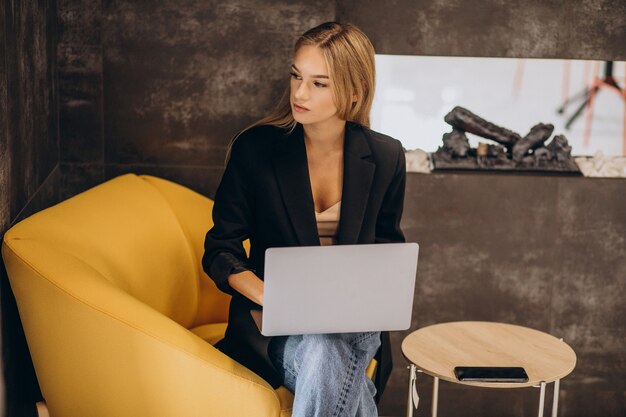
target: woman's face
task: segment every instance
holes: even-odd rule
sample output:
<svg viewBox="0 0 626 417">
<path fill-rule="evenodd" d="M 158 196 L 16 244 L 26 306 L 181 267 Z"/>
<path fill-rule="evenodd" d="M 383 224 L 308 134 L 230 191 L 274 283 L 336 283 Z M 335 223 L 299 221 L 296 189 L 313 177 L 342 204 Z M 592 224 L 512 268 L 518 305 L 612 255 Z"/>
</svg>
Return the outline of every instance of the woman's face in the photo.
<svg viewBox="0 0 626 417">
<path fill-rule="evenodd" d="M 295 55 L 293 64 L 290 70 L 291 77 L 290 86 L 290 100 L 293 117 L 298 122 L 304 125 L 330 121 L 335 120 L 339 122 L 331 88 L 331 81 L 326 62 L 318 46 L 308 45 L 299 48 Z"/>
</svg>

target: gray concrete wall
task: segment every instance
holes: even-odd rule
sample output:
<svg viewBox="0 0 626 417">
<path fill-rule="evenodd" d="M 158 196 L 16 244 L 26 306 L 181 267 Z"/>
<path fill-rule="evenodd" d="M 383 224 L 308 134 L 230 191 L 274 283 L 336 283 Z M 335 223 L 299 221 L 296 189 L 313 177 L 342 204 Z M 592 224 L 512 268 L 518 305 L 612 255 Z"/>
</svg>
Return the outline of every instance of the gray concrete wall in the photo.
<svg viewBox="0 0 626 417">
<path fill-rule="evenodd" d="M 36 2 L 20 2 L 1 0 L 0 5 L 0 237 L 13 224 L 30 215 L 59 201 L 60 180 L 58 137 L 58 115 L 56 77 L 56 4 L 55 0 Z M 41 397 L 37 384 L 13 296 L 9 286 L 4 266 L 0 261 L 0 290 L 2 313 L 2 352 L 4 377 L 0 382 L 0 412 L 9 416 L 26 416 L 35 415 L 35 404 Z"/>
<path fill-rule="evenodd" d="M 355 23 L 370 36 L 379 54 L 455 56 L 588 59 L 622 61 L 626 59 L 626 3 L 622 0 L 529 0 L 516 2 L 503 0 L 472 1 L 452 0 L 397 0 L 381 2 L 373 0 L 337 0 L 337 18 Z"/>
<path fill-rule="evenodd" d="M 273 107 L 282 91 L 285 72 L 296 36 L 315 24 L 336 19 L 356 23 L 369 35 L 378 53 L 477 56 L 546 57 L 626 60 L 626 3 L 621 0 L 587 0 L 573 3 L 564 1 L 488 2 L 445 2 L 429 0 L 382 2 L 349 0 L 304 2 L 251 0 L 194 2 L 167 1 L 156 7 L 149 3 L 89 0 L 66 0 L 59 3 L 59 23 L 60 141 L 63 178 L 62 195 L 66 197 L 119 174 L 139 170 L 179 181 L 209 195 L 214 191 L 221 172 L 226 143 L 238 130 L 262 116 Z"/>
<path fill-rule="evenodd" d="M 403 415 L 406 397 L 407 369 L 400 347 L 401 341 L 410 331 L 436 323 L 463 320 L 498 321 L 531 327 L 564 339 L 575 350 L 578 360 L 576 370 L 561 383 L 560 416 L 626 416 L 626 352 L 624 348 L 626 337 L 626 303 L 622 300 L 626 289 L 626 180 L 498 174 L 422 174 L 408 173 L 405 215 L 402 224 L 407 240 L 420 243 L 420 250 L 412 327 L 408 332 L 395 332 L 392 337 L 395 366 L 389 387 L 380 404 L 381 415 Z M 478 389 L 442 382 L 440 388 L 440 416 L 518 416 L 537 415 L 539 389 L 499 390 Z M 429 416 L 432 379 L 421 375 L 419 381 L 422 400 L 418 416 Z"/>
<path fill-rule="evenodd" d="M 68 197 L 101 181 L 128 172 L 144 172 L 175 180 L 209 195 L 213 193 L 221 176 L 227 143 L 238 130 L 263 116 L 278 101 L 287 80 L 293 44 L 297 35 L 317 24 L 335 18 L 335 2 L 327 0 L 308 2 L 277 1 L 270 3 L 258 0 L 185 2 L 169 1 L 161 4 L 115 1 L 78 0 L 60 3 L 59 61 L 61 108 L 61 154 L 64 177 L 63 195 Z"/>
<path fill-rule="evenodd" d="M 58 5 L 58 40 L 57 55 L 59 90 L 60 167 L 63 178 L 60 193 L 64 198 L 104 181 L 104 146 L 103 131 L 104 115 L 102 109 L 103 76 L 101 27 L 102 23 L 102 0 L 79 0 L 77 1 L 60 1 Z"/>
</svg>

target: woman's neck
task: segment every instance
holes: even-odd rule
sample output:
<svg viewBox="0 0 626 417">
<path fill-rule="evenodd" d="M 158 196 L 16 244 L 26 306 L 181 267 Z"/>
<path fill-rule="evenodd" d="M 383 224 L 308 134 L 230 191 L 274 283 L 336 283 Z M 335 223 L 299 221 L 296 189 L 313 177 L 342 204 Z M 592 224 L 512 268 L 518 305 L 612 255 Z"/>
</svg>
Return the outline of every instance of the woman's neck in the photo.
<svg viewBox="0 0 626 417">
<path fill-rule="evenodd" d="M 328 123 L 323 126 L 315 125 L 303 125 L 305 143 L 308 149 L 314 149 L 323 152 L 341 150 L 343 149 L 346 121 L 340 119 L 338 122 Z"/>
</svg>

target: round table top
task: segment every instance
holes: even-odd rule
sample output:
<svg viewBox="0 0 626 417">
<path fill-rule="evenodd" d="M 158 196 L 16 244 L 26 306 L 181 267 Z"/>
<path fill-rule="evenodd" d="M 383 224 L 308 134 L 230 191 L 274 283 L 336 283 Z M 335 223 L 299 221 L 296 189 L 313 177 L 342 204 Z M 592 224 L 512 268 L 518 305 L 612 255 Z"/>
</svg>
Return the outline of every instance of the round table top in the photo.
<svg viewBox="0 0 626 417">
<path fill-rule="evenodd" d="M 516 388 L 539 385 L 542 381 L 548 383 L 566 377 L 576 366 L 576 355 L 569 345 L 553 336 L 540 331 L 521 326 L 503 323 L 466 321 L 436 324 L 417 330 L 406 336 L 402 343 L 402 351 L 405 357 L 419 369 L 432 376 L 451 382 L 468 385 L 497 388 Z M 458 381 L 453 371 L 456 366 L 519 366 L 525 368 L 529 381 L 522 383 L 504 383 L 464 382 Z"/>
</svg>

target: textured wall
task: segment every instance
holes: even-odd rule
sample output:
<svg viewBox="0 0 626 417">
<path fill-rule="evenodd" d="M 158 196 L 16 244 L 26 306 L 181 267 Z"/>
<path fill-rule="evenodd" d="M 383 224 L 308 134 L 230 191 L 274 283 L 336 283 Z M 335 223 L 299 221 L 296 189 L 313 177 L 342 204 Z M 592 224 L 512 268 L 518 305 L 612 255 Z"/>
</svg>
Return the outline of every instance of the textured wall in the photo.
<svg viewBox="0 0 626 417">
<path fill-rule="evenodd" d="M 367 32 L 379 53 L 406 54 L 591 58 L 602 59 L 626 59 L 626 3 L 620 0 L 587 0 L 576 7 L 568 7 L 564 1 L 488 2 L 433 1 L 357 2 L 347 0 L 306 2 L 247 0 L 225 2 L 167 1 L 156 7 L 152 3 L 88 0 L 64 0 L 59 3 L 59 22 L 60 140 L 63 178 L 62 195 L 67 197 L 109 178 L 128 172 L 145 172 L 174 179 L 210 195 L 216 187 L 221 171 L 225 145 L 235 132 L 266 113 L 280 96 L 293 42 L 298 34 L 317 23 L 335 19 L 355 22 Z"/>
<path fill-rule="evenodd" d="M 64 177 L 63 196 L 69 196 L 103 180 L 128 172 L 148 173 L 175 180 L 207 194 L 213 193 L 221 175 L 227 142 L 238 130 L 262 116 L 273 107 L 287 84 L 290 56 L 296 36 L 313 25 L 335 18 L 334 2 L 321 0 L 313 2 L 272 1 L 272 8 L 258 0 L 189 2 L 167 1 L 156 7 L 151 3 L 82 0 L 60 3 L 59 69 L 61 82 L 61 154 Z"/>
<path fill-rule="evenodd" d="M 424 0 L 384 2 L 343 0 L 306 2 L 246 0 L 224 2 L 172 0 L 160 3 L 88 0 L 64 0 L 59 2 L 59 23 L 60 141 L 63 179 L 62 196 L 68 197 L 106 179 L 128 172 L 145 172 L 173 179 L 209 195 L 214 191 L 220 176 L 226 143 L 234 133 L 270 110 L 280 96 L 294 38 L 304 30 L 322 21 L 337 19 L 356 23 L 368 33 L 379 53 L 478 56 L 558 57 L 566 58 L 626 59 L 626 3 L 621 0 L 586 0 L 573 7 L 565 1 L 529 1 L 514 3 L 504 1 L 474 2 Z"/>
<path fill-rule="evenodd" d="M 4 176 L 10 176 L 8 191 L 10 196 L 9 207 L 9 218 L 15 219 L 54 169 L 58 162 L 57 112 L 55 90 L 56 80 L 54 46 L 56 35 L 55 14 L 56 6 L 54 2 L 42 2 L 41 5 L 7 1 L 5 5 L 5 20 L 6 54 L 4 58 L 7 81 L 6 98 L 6 144 L 10 162 L 3 166 L 2 170 L 6 170 Z"/>
<path fill-rule="evenodd" d="M 7 43 L 7 22 L 6 1 L 0 2 L 0 22 L 3 28 L 0 32 L 0 191 L 0 230 L 4 231 L 11 220 L 10 210 L 11 200 L 9 191 L 11 162 L 9 152 L 8 134 L 9 132 L 9 121 L 11 117 L 8 111 L 8 69 L 7 50 L 9 46 Z"/>
<path fill-rule="evenodd" d="M 77 1 L 60 1 L 58 7 L 58 37 L 57 58 L 59 78 L 59 122 L 61 165 L 63 176 L 61 195 L 67 197 L 104 181 L 104 152 L 102 98 L 102 45 L 100 36 L 102 21 L 102 0 L 79 0 Z"/>
<path fill-rule="evenodd" d="M 20 2 L 1 0 L 0 8 L 0 237 L 14 223 L 58 201 L 60 182 L 58 136 L 58 116 L 56 74 L 56 1 Z M 2 313 L 2 350 L 6 404 L 3 395 L 0 399 L 0 408 L 8 416 L 24 416 L 35 415 L 35 404 L 41 397 L 35 378 L 12 292 L 9 286 L 4 265 L 0 262 L 0 289 Z"/>
<path fill-rule="evenodd" d="M 574 2 L 565 0 L 529 0 L 514 2 L 503 0 L 473 1 L 453 0 L 395 0 L 383 2 L 372 0 L 337 0 L 337 18 L 355 23 L 370 36 L 378 54 L 507 57 L 554 58 L 613 60 L 626 60 L 626 3 L 622 0 L 583 0 Z"/>
<path fill-rule="evenodd" d="M 575 371 L 561 382 L 560 416 L 626 416 L 626 353 L 624 349 L 626 306 L 623 300 L 626 284 L 626 181 L 621 179 L 601 179 L 493 174 L 408 174 L 405 210 L 402 225 L 408 240 L 419 242 L 420 250 L 412 327 L 408 332 L 395 332 L 392 337 L 395 366 L 388 391 L 384 394 L 380 409 L 382 415 L 403 415 L 406 400 L 407 368 L 400 349 L 401 340 L 411 331 L 431 324 L 461 320 L 501 321 L 532 327 L 563 338 L 577 352 L 578 362 Z M 537 389 L 495 391 L 457 386 L 443 381 L 440 386 L 440 416 L 504 415 L 517 417 L 536 414 L 539 393 Z M 429 416 L 432 379 L 422 375 L 418 381 L 422 400 L 418 416 Z"/>
</svg>

